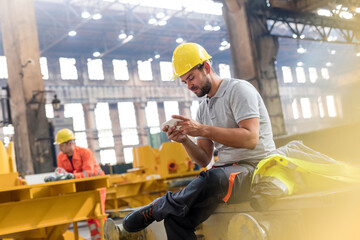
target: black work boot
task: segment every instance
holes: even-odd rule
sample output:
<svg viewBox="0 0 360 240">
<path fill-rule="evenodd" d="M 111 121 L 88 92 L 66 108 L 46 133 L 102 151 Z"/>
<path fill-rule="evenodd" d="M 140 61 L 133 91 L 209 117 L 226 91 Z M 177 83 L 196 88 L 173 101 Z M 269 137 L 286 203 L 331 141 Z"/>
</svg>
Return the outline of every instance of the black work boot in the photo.
<svg viewBox="0 0 360 240">
<path fill-rule="evenodd" d="M 154 202 L 138 210 L 132 212 L 125 216 L 123 220 L 123 225 L 124 229 L 128 232 L 137 232 L 142 230 L 145 228 L 155 220 L 152 214 L 152 210 Z"/>
</svg>

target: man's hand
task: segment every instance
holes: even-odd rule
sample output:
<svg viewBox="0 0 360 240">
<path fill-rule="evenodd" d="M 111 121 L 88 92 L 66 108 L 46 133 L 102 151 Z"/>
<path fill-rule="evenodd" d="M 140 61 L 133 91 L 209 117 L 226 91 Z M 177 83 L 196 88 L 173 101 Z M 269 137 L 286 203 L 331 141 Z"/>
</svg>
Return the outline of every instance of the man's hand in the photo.
<svg viewBox="0 0 360 240">
<path fill-rule="evenodd" d="M 172 118 L 182 120 L 175 123 L 175 126 L 180 126 L 180 128 L 179 130 L 184 134 L 189 135 L 193 137 L 199 136 L 203 136 L 204 127 L 205 126 L 189 118 L 179 115 L 173 115 Z"/>
<path fill-rule="evenodd" d="M 184 143 L 186 141 L 187 137 L 181 130 L 177 130 L 175 125 L 171 127 L 168 125 L 167 125 L 162 128 L 162 131 L 167 132 L 168 138 L 173 141 L 180 143 Z"/>
</svg>

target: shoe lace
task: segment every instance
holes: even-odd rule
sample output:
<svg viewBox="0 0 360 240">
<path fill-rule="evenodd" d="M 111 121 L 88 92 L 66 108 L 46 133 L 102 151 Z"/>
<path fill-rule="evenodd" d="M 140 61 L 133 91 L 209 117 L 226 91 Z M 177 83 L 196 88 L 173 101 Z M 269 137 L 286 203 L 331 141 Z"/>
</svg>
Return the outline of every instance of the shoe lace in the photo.
<svg viewBox="0 0 360 240">
<path fill-rule="evenodd" d="M 152 215 L 152 208 L 148 209 L 147 209 L 144 211 L 140 213 L 142 214 L 144 218 L 144 222 L 146 223 L 151 220 L 152 220 L 153 216 Z"/>
</svg>

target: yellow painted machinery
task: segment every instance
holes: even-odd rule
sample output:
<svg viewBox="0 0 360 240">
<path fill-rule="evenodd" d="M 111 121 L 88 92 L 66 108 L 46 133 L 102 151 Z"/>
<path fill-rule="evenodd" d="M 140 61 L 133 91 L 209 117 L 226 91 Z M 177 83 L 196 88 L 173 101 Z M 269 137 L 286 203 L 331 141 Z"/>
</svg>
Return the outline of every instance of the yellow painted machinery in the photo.
<svg viewBox="0 0 360 240">
<path fill-rule="evenodd" d="M 167 142 L 162 144 L 160 150 L 146 146 L 139 147 L 133 149 L 133 154 L 134 158 L 133 165 L 133 169 L 129 169 L 127 173 L 123 174 L 113 175 L 110 178 L 110 186 L 107 190 L 106 211 L 114 213 L 122 208 L 135 207 L 146 205 L 169 190 L 175 191 L 186 185 L 190 179 L 199 174 L 200 171 L 193 171 L 194 166 L 184 148 L 181 144 L 174 142 Z"/>
<path fill-rule="evenodd" d="M 13 186 L 6 186 L 2 185 L 0 189 L 0 239 L 6 238 L 17 239 L 64 239 L 64 235 L 70 224 L 74 222 L 74 227 L 75 239 L 79 239 L 76 222 L 92 218 L 96 218 L 100 220 L 101 224 L 101 231 L 102 239 L 104 239 L 102 226 L 104 222 L 100 201 L 100 193 L 99 188 L 103 188 L 108 186 L 108 176 L 103 176 L 46 183 L 42 184 L 21 186 L 16 182 L 17 174 L 2 174 L 0 178 L 2 181 L 5 177 L 9 180 L 12 175 L 12 182 L 16 184 Z"/>
<path fill-rule="evenodd" d="M 88 178 L 51 182 L 42 184 L 28 185 L 21 179 L 16 171 L 15 156 L 12 142 L 7 150 L 0 140 L 0 239 L 11 239 L 24 240 L 28 239 L 37 240 L 49 239 L 53 240 L 62 239 L 81 239 L 77 230 L 77 222 L 91 218 L 95 218 L 100 219 L 102 240 L 104 237 L 103 228 L 104 218 L 100 202 L 100 192 L 99 188 L 104 188 L 109 186 L 109 176 L 101 176 Z M 73 222 L 74 229 L 74 233 L 66 231 Z"/>
</svg>

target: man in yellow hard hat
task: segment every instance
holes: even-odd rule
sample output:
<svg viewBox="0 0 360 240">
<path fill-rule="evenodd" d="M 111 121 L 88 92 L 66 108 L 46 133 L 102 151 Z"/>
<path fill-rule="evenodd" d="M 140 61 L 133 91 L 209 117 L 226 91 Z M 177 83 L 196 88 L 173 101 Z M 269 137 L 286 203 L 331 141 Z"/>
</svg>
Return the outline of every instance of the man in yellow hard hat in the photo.
<svg viewBox="0 0 360 240">
<path fill-rule="evenodd" d="M 56 144 L 59 146 L 60 152 L 57 157 L 57 166 L 64 169 L 68 173 L 73 174 L 74 178 L 82 178 L 94 176 L 101 176 L 105 174 L 98 163 L 97 163 L 91 150 L 87 148 L 76 146 L 74 141 L 75 139 L 74 133 L 69 129 L 64 128 L 58 131 L 56 135 L 55 145 Z M 98 219 L 88 219 L 87 221 L 90 231 L 91 235 L 91 239 L 101 239 L 100 228 L 100 223 Z M 101 198 L 101 203 L 104 216 L 105 214 L 105 209 L 106 189 L 104 188 L 100 190 Z"/>
<path fill-rule="evenodd" d="M 174 79 L 179 77 L 181 81 L 190 90 L 199 97 L 204 97 L 198 109 L 196 121 L 180 115 L 173 115 L 172 118 L 179 120 L 172 126 L 165 126 L 162 130 L 166 132 L 171 140 L 182 143 L 192 160 L 201 166 L 206 167 L 211 161 L 215 147 L 218 152 L 218 160 L 210 170 L 203 172 L 185 188 L 177 193 L 169 192 L 152 202 L 151 204 L 129 214 L 123 220 L 123 228 L 129 232 L 135 232 L 143 229 L 155 220 L 159 221 L 163 220 L 168 238 L 172 240 L 197 239 L 194 232 L 196 226 L 207 219 L 221 202 L 233 203 L 249 199 L 250 191 L 251 177 L 258 162 L 275 149 L 270 119 L 262 98 L 255 88 L 247 81 L 235 79 L 224 79 L 219 77 L 213 69 L 210 56 L 203 47 L 195 43 L 185 43 L 178 46 L 174 51 L 172 60 Z M 195 144 L 188 136 L 196 137 Z"/>
</svg>

